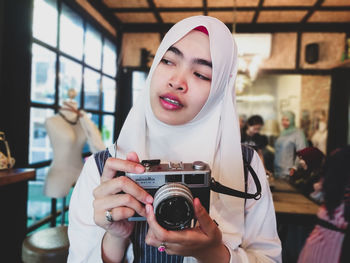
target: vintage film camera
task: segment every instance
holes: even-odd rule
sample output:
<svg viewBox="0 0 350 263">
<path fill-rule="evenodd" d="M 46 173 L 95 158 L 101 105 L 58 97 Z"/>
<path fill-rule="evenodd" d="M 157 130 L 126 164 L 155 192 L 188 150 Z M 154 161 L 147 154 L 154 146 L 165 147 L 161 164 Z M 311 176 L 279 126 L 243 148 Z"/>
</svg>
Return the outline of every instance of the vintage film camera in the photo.
<svg viewBox="0 0 350 263">
<path fill-rule="evenodd" d="M 160 163 L 160 160 L 145 160 L 141 162 L 145 168 L 145 172 L 141 174 L 125 173 L 125 175 L 134 181 L 154 197 L 153 207 L 157 222 L 166 229 L 171 230 L 179 230 L 192 227 L 194 223 L 194 219 L 193 198 L 198 197 L 205 208 L 209 213 L 210 193 L 211 170 L 206 163 L 200 161 L 196 161 L 192 163 Z M 128 219 L 131 221 L 142 221 L 146 218 L 136 215 Z"/>
</svg>

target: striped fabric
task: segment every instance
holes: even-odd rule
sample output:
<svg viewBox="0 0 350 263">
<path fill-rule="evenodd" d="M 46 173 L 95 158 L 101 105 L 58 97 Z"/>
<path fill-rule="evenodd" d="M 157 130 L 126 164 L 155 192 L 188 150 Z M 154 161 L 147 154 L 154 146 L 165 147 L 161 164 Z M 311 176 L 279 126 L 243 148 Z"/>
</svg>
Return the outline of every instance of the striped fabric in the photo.
<svg viewBox="0 0 350 263">
<path fill-rule="evenodd" d="M 342 247 L 342 243 L 344 238 L 344 233 L 339 231 L 333 230 L 320 225 L 316 225 L 314 229 L 311 233 L 306 242 L 299 256 L 298 263 L 310 263 L 315 262 L 320 263 L 339 262 Z M 343 216 L 344 204 L 343 204 L 336 209 L 334 213 L 334 217 L 332 220 L 328 217 L 326 208 L 323 205 L 320 209 L 317 217 L 328 222 L 340 229 L 346 230 L 347 224 Z"/>
<path fill-rule="evenodd" d="M 148 225 L 145 221 L 141 221 L 136 223 L 131 239 L 133 245 L 134 259 L 134 263 L 151 263 L 149 262 L 156 263 L 183 263 L 183 257 L 175 255 L 169 255 L 165 253 L 158 252 L 157 248 L 148 245 L 144 242 L 146 235 L 148 231 Z"/>
<path fill-rule="evenodd" d="M 95 161 L 100 175 L 101 177 L 103 170 L 106 160 L 110 157 L 112 157 L 107 148 L 106 150 L 98 152 L 94 154 Z"/>
<path fill-rule="evenodd" d="M 170 255 L 163 253 L 158 252 L 157 248 L 150 246 L 145 243 L 145 239 L 148 229 L 148 224 L 144 221 L 142 222 L 136 222 L 133 233 L 130 238 L 133 244 L 134 259 L 134 263 L 150 263 L 148 262 L 157 263 L 183 263 L 183 256 Z M 94 154 L 94 156 L 100 175 L 102 175 L 104 165 L 106 161 L 111 155 L 108 150 L 101 151 Z"/>
</svg>

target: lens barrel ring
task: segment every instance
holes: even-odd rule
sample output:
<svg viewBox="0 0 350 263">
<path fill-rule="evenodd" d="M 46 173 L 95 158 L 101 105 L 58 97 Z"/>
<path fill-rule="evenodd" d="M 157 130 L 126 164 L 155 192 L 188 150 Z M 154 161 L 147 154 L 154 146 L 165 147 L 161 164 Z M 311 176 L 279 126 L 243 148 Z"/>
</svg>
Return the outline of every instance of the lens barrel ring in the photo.
<svg viewBox="0 0 350 263">
<path fill-rule="evenodd" d="M 179 183 L 169 183 L 164 185 L 158 189 L 154 196 L 154 200 L 153 204 L 154 208 L 154 212 L 157 220 L 159 224 L 167 229 L 172 230 L 178 230 L 183 229 L 189 227 L 191 222 L 193 218 L 194 211 L 193 206 L 193 197 L 190 189 L 186 185 Z M 176 211 L 181 213 L 182 217 L 178 218 Z M 179 211 L 179 207 L 182 207 L 181 211 Z M 168 213 L 163 212 L 167 211 Z"/>
</svg>

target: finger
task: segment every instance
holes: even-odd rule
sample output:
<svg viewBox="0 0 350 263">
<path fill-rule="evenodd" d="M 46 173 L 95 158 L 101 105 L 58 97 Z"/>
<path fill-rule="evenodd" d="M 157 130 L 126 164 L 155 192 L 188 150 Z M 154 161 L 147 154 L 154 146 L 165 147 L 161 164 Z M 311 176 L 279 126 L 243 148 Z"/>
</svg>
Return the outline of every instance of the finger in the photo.
<svg viewBox="0 0 350 263">
<path fill-rule="evenodd" d="M 128 207 L 119 207 L 112 209 L 110 212 L 114 221 L 118 221 L 130 218 L 131 217 L 135 214 L 135 210 L 132 209 Z"/>
<path fill-rule="evenodd" d="M 198 240 L 203 233 L 203 232 L 196 231 L 195 229 L 189 229 L 174 231 L 169 231 L 160 226 L 157 221 L 153 210 L 153 206 L 148 204 L 146 204 L 146 217 L 149 227 L 149 231 L 153 231 L 151 232 L 156 236 L 157 240 L 159 240 L 163 242 L 167 242 L 168 244 L 173 243 L 178 243 L 180 244 L 187 240 L 193 238 Z"/>
<path fill-rule="evenodd" d="M 157 237 L 156 237 L 151 229 L 149 229 L 146 236 L 145 240 L 146 244 L 151 246 L 158 247 L 162 241 L 157 239 Z"/>
<path fill-rule="evenodd" d="M 195 198 L 193 202 L 194 206 L 195 216 L 197 219 L 201 229 L 206 235 L 209 235 L 215 231 L 216 231 L 217 225 L 211 218 L 204 207 L 201 204 L 199 199 L 197 198 Z"/>
<path fill-rule="evenodd" d="M 135 214 L 135 211 L 133 209 L 126 207 L 119 207 L 109 210 L 110 213 L 114 222 L 125 220 L 131 217 Z M 110 224 L 106 218 L 106 210 L 100 210 L 96 213 L 95 211 L 94 218 L 95 222 L 99 225 L 103 225 Z"/>
<path fill-rule="evenodd" d="M 145 207 L 137 200 L 132 196 L 128 194 L 119 194 L 117 195 L 111 195 L 104 197 L 106 198 L 99 199 L 95 199 L 93 203 L 94 208 L 97 209 L 105 211 L 108 210 L 119 207 L 126 207 L 130 208 L 134 211 L 135 211 L 142 216 L 146 216 L 145 209 Z"/>
<path fill-rule="evenodd" d="M 121 171 L 133 173 L 140 173 L 144 172 L 144 167 L 140 164 L 138 162 L 134 162 L 129 160 L 124 160 L 116 158 L 111 157 L 109 158 L 108 158 L 104 166 L 103 172 L 101 178 L 101 182 L 104 182 L 110 180 L 114 178 L 117 171 Z M 134 157 L 136 156 L 131 156 Z"/>
<path fill-rule="evenodd" d="M 162 241 L 163 242 L 167 242 L 171 241 L 168 239 L 168 231 L 163 228 L 159 225 L 157 221 L 153 210 L 153 206 L 149 204 L 146 204 L 146 217 L 149 227 L 154 235 L 155 235 L 157 239 Z"/>
<path fill-rule="evenodd" d="M 120 177 L 112 179 L 112 180 L 103 183 L 95 189 L 93 193 L 96 200 L 97 199 L 102 198 L 108 195 L 111 195 L 123 192 L 131 195 L 139 201 L 145 204 L 148 203 L 152 203 L 154 198 L 141 187 L 139 185 L 129 178 L 125 176 L 120 176 Z"/>
<path fill-rule="evenodd" d="M 133 162 L 138 163 L 140 162 L 138 156 L 136 152 L 130 152 L 129 154 L 128 152 L 126 159 Z"/>
</svg>

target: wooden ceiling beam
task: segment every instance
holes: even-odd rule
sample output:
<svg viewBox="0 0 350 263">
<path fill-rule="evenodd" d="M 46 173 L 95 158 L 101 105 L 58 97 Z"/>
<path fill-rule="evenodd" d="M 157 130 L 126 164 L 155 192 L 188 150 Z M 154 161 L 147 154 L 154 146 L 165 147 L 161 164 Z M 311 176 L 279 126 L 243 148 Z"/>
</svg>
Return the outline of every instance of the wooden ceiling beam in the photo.
<svg viewBox="0 0 350 263">
<path fill-rule="evenodd" d="M 156 18 L 158 22 L 159 23 L 163 23 L 163 21 L 160 15 L 160 13 L 158 9 L 156 7 L 153 0 L 147 0 L 148 4 L 150 8 L 149 8 L 152 13 L 153 13 Z"/>
<path fill-rule="evenodd" d="M 308 23 L 304 24 L 298 23 L 258 23 L 254 24 L 250 23 L 238 23 L 236 26 L 236 33 L 263 33 L 286 32 L 294 32 L 298 31 L 303 32 L 348 32 L 350 27 L 350 22 L 348 23 Z M 132 23 L 128 24 L 124 24 L 123 29 L 124 32 L 157 32 L 162 33 L 166 32 L 170 29 L 173 24 L 167 23 L 158 24 L 152 23 Z M 226 23 L 226 25 L 230 30 L 232 27 L 232 23 Z"/>
<path fill-rule="evenodd" d="M 110 9 L 100 0 L 87 0 L 97 11 L 101 13 L 104 18 L 111 23 L 112 26 L 116 28 L 116 30 L 119 30 L 122 25 L 122 23 L 116 16 L 111 13 Z"/>
<path fill-rule="evenodd" d="M 252 23 L 255 24 L 256 24 L 259 14 L 262 9 L 264 1 L 265 0 L 259 0 L 259 2 L 253 18 Z"/>
<path fill-rule="evenodd" d="M 208 11 L 207 0 L 203 0 L 203 13 L 204 15 L 208 15 Z"/>
<path fill-rule="evenodd" d="M 258 11 L 312 11 L 310 10 L 316 11 L 320 10 L 321 11 L 350 11 L 350 6 L 320 6 L 316 8 L 312 6 L 261 6 Z M 187 8 L 157 8 L 158 12 L 194 12 L 203 11 L 207 10 L 208 12 L 217 11 L 232 11 L 232 7 L 191 7 Z M 109 10 L 113 13 L 119 13 L 140 12 L 152 12 L 152 8 L 110 8 Z M 258 7 L 236 7 L 236 11 L 256 11 Z M 203 2 L 205 1 L 207 0 L 203 0 Z"/>
<path fill-rule="evenodd" d="M 308 12 L 304 17 L 301 22 L 303 24 L 305 24 L 311 16 L 316 10 L 317 9 L 321 6 L 324 1 L 325 0 L 317 0 L 317 1 L 313 7 Z"/>
</svg>

